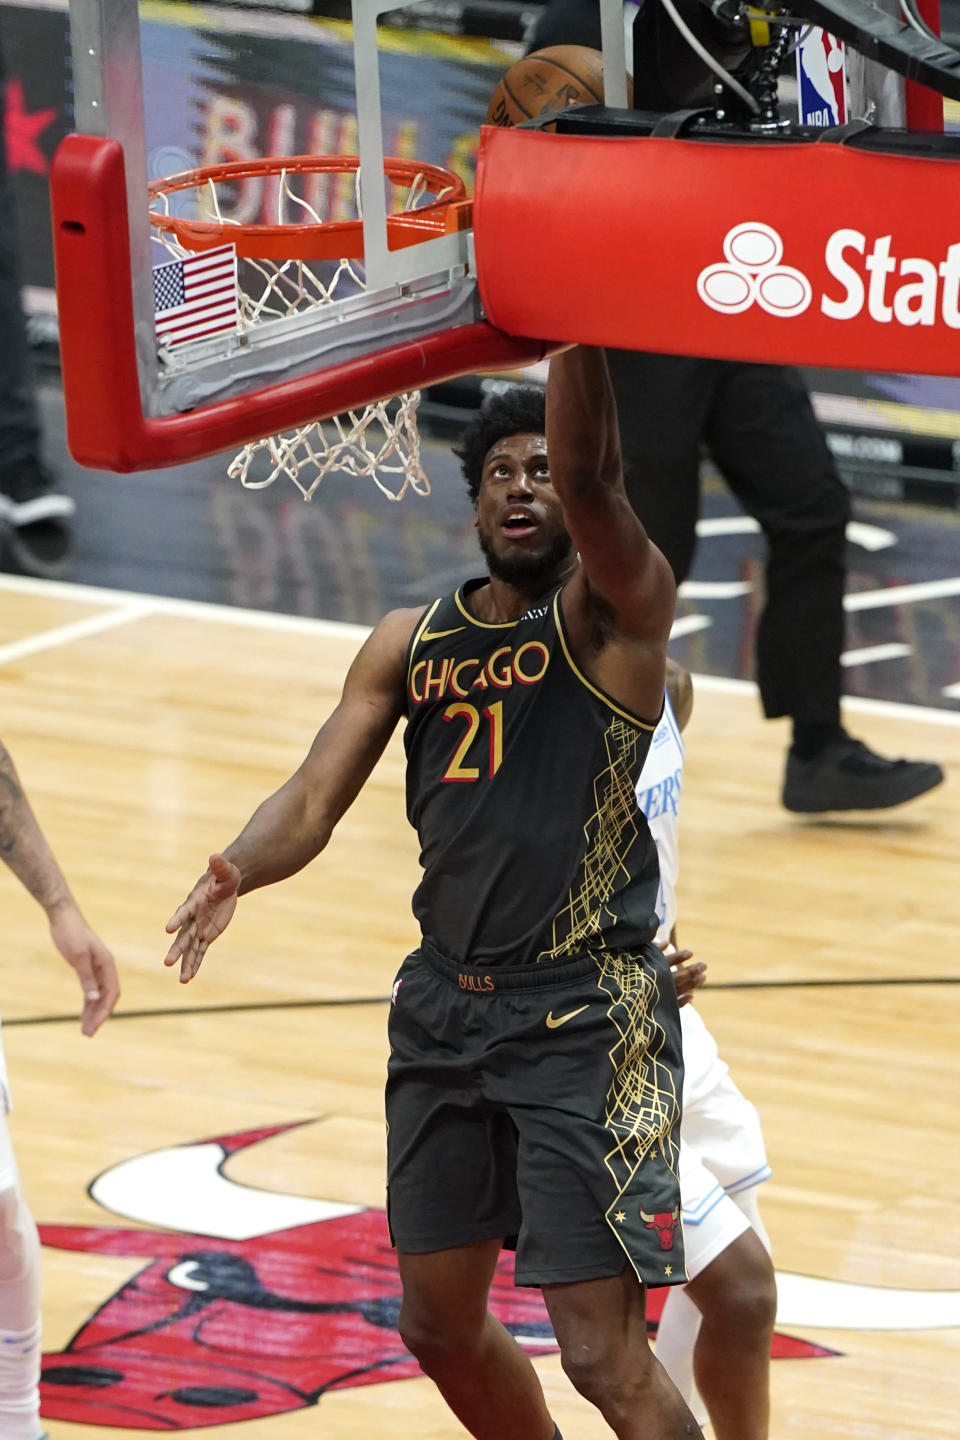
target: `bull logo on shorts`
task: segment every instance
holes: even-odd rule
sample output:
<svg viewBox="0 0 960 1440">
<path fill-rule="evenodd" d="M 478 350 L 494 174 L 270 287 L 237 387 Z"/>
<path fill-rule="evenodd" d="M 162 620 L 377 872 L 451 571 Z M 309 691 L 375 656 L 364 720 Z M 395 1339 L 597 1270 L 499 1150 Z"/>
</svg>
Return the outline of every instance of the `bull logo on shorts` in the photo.
<svg viewBox="0 0 960 1440">
<path fill-rule="evenodd" d="M 674 1242 L 674 1235 L 680 1219 L 680 1211 L 678 1207 L 671 1212 L 659 1212 L 651 1214 L 641 1209 L 640 1214 L 645 1226 L 656 1231 L 659 1237 L 661 1250 L 666 1251 L 672 1250 Z"/>
<path fill-rule="evenodd" d="M 49 1419 L 128 1430 L 178 1432 L 273 1416 L 314 1406 L 331 1390 L 419 1377 L 421 1372 L 395 1332 L 402 1292 L 383 1210 L 245 1187 L 223 1174 L 229 1156 L 295 1127 L 281 1124 L 139 1155 L 103 1173 L 90 1185 L 91 1198 L 114 1213 L 156 1228 L 42 1225 L 40 1238 L 50 1247 L 96 1255 L 144 1257 L 143 1267 L 102 1303 L 61 1351 L 44 1355 L 41 1388 L 43 1415 Z M 503 1256 L 494 1278 L 489 1308 L 530 1356 L 555 1353 L 557 1345 L 539 1291 L 513 1288 L 512 1257 Z M 772 1353 L 814 1356 L 834 1352 L 778 1335 Z M 666 1291 L 649 1296 L 648 1316 L 654 1328 Z"/>
</svg>

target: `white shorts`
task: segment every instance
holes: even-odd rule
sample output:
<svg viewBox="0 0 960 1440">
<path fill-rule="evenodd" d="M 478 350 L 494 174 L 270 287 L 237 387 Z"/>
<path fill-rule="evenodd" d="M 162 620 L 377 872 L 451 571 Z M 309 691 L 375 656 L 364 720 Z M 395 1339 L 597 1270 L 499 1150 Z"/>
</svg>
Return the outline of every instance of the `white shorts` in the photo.
<svg viewBox="0 0 960 1440">
<path fill-rule="evenodd" d="M 681 1018 L 685 1071 L 679 1166 L 686 1266 L 692 1280 L 749 1227 L 748 1219 L 732 1197 L 761 1183 L 770 1176 L 758 1113 L 729 1077 L 729 1067 L 719 1059 L 717 1046 L 693 1004 L 681 1008 Z"/>
<path fill-rule="evenodd" d="M 0 1103 L 3 1107 L 4 1113 L 9 1114 L 12 1107 L 12 1102 L 9 1085 L 5 1056 L 3 1049 L 2 1036 L 0 1036 Z"/>
</svg>

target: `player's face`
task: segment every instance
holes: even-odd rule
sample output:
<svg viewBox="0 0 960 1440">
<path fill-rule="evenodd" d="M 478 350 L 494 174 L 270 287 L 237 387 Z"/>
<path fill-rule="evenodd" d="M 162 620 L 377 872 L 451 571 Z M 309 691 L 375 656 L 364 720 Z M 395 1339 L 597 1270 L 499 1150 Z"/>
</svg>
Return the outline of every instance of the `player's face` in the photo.
<svg viewBox="0 0 960 1440">
<path fill-rule="evenodd" d="M 534 434 L 519 434 L 502 438 L 491 447 L 485 459 L 477 502 L 477 525 L 480 544 L 492 576 L 519 586 L 549 582 L 572 554 L 572 542 L 564 527 L 562 511 L 550 481 L 545 437 Z"/>
</svg>

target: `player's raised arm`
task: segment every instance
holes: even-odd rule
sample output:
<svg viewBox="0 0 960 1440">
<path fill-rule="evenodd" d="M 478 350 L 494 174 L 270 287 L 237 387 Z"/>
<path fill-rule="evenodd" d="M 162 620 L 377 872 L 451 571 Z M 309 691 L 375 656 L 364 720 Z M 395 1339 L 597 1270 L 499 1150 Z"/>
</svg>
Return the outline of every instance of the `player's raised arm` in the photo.
<svg viewBox="0 0 960 1440">
<path fill-rule="evenodd" d="M 339 704 L 317 734 L 307 756 L 295 773 L 258 807 L 237 839 L 220 855 L 211 856 L 209 868 L 167 923 L 166 930 L 176 935 L 163 962 L 169 966 L 181 961 L 180 980 L 186 982 L 194 976 L 210 943 L 221 934 L 232 917 L 240 894 L 280 881 L 302 869 L 324 849 L 335 826 L 356 797 L 384 749 L 404 709 L 406 649 L 420 611 L 392 611 L 373 631 L 350 667 Z"/>
<path fill-rule="evenodd" d="M 650 540 L 629 502 L 624 488 L 616 406 L 603 350 L 579 345 L 554 357 L 550 364 L 546 408 L 546 434 L 552 484 L 563 508 L 565 524 L 579 553 L 585 580 L 591 594 L 607 602 L 619 630 L 637 639 L 665 643 L 672 621 L 676 588 L 668 562 Z"/>
</svg>

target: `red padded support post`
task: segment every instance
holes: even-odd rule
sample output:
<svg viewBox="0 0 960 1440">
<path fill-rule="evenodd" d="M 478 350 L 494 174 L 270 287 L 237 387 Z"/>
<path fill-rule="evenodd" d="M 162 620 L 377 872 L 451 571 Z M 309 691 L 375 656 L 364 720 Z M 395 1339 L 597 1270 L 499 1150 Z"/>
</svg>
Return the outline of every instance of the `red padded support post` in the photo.
<svg viewBox="0 0 960 1440">
<path fill-rule="evenodd" d="M 184 413 L 150 419 L 143 414 L 136 363 L 124 167 L 121 147 L 115 140 L 71 134 L 60 145 L 51 168 L 55 261 L 68 446 L 79 464 L 121 472 L 160 468 L 199 458 L 390 396 L 475 371 L 520 367 L 535 363 L 547 352 L 542 341 L 514 338 L 481 321 L 390 347 L 375 354 Z"/>
<path fill-rule="evenodd" d="M 926 87 L 907 80 L 905 87 L 906 113 L 907 128 L 912 131 L 931 132 L 942 132 L 944 127 L 944 100 L 942 95 Z M 923 19 L 936 33 L 940 35 L 940 0 L 917 0 L 917 7 Z"/>
<path fill-rule="evenodd" d="M 680 139 L 610 138 L 484 127 L 481 134 L 474 212 L 479 290 L 490 323 L 514 334 L 550 334 L 560 341 L 753 361 L 960 375 L 960 162 L 860 152 L 837 144 L 733 144 Z"/>
<path fill-rule="evenodd" d="M 90 465 L 108 465 L 111 454 L 121 458 L 138 451 L 143 423 L 134 338 L 130 257 L 123 152 L 117 140 L 75 134 L 64 138 L 51 164 L 51 195 L 61 362 L 66 409 L 68 446 L 77 460 Z"/>
</svg>

